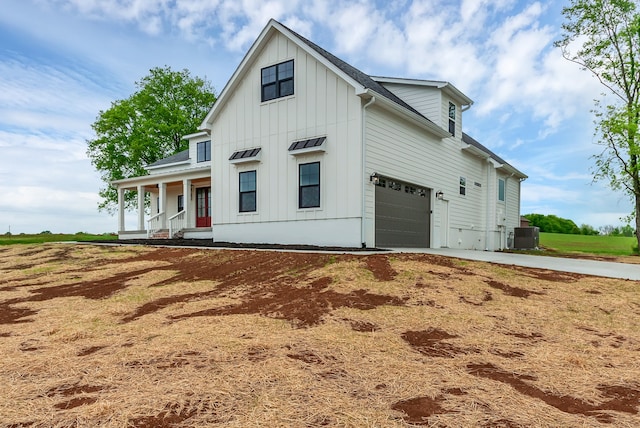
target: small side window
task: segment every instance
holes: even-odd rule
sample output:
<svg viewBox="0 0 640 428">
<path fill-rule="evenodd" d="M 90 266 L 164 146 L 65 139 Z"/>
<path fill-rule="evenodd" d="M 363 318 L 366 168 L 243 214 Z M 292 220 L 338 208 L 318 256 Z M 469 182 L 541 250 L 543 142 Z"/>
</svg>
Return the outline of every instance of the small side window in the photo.
<svg viewBox="0 0 640 428">
<path fill-rule="evenodd" d="M 505 186 L 505 180 L 500 178 L 499 180 L 498 178 L 498 200 L 504 202 L 505 200 L 506 194 L 505 196 L 506 191 Z"/>
<path fill-rule="evenodd" d="M 456 111 L 456 107 L 454 103 L 449 102 L 449 115 L 448 113 L 449 121 L 449 133 L 451 133 L 453 137 L 454 135 L 455 137 L 455 131 Z"/>
<path fill-rule="evenodd" d="M 460 195 L 466 195 L 466 178 L 464 177 L 460 177 L 459 187 L 459 191 Z"/>
<path fill-rule="evenodd" d="M 205 142 L 201 142 L 197 143 L 197 162 L 203 162 L 210 161 L 211 159 L 211 141 L 203 141 Z"/>
<path fill-rule="evenodd" d="M 177 212 L 179 213 L 183 211 L 184 209 L 184 195 L 178 195 L 177 200 Z"/>
</svg>

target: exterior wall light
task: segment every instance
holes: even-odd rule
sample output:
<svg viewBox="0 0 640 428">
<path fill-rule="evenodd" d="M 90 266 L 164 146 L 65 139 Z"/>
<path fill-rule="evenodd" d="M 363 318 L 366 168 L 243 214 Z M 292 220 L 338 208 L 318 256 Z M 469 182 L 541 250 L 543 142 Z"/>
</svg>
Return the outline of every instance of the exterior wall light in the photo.
<svg viewBox="0 0 640 428">
<path fill-rule="evenodd" d="M 441 191 L 437 191 L 435 195 L 436 199 L 441 200 L 443 200 L 444 196 L 444 193 Z"/>
<path fill-rule="evenodd" d="M 371 181 L 374 185 L 378 185 L 379 183 L 379 176 L 374 172 L 370 177 L 370 183 Z"/>
</svg>

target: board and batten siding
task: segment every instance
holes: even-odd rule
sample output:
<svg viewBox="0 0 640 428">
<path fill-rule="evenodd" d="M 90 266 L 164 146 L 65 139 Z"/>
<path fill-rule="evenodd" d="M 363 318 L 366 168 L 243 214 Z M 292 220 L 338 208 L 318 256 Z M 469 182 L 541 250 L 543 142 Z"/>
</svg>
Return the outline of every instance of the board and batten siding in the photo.
<svg viewBox="0 0 640 428">
<path fill-rule="evenodd" d="M 424 116 L 428 118 L 433 122 L 446 129 L 445 122 L 442 121 L 442 106 L 443 104 L 442 93 L 440 89 L 424 86 L 410 85 L 395 83 L 383 83 L 384 86 L 414 108 Z"/>
<path fill-rule="evenodd" d="M 483 160 L 462 151 L 459 139 L 451 138 L 440 139 L 396 116 L 388 113 L 374 104 L 366 111 L 366 175 L 376 172 L 380 175 L 415 184 L 430 189 L 432 199 L 431 234 L 433 246 L 444 246 L 483 249 L 485 235 L 486 177 L 486 166 Z M 365 203 L 366 231 L 367 244 L 374 242 L 375 230 L 374 220 L 375 216 L 374 186 L 369 184 L 366 188 Z M 439 212 L 444 202 L 435 200 L 435 191 L 444 191 L 444 197 L 448 202 L 448 225 L 441 224 L 441 216 Z M 440 243 L 440 227 L 449 227 L 449 243 Z M 459 183 L 461 175 L 467 179 L 467 194 L 463 196 L 459 194 Z"/>
<path fill-rule="evenodd" d="M 240 84 L 228 95 L 212 126 L 212 157 L 216 159 L 212 168 L 213 218 L 214 239 L 255 242 L 304 243 L 359 246 L 361 241 L 361 117 L 360 98 L 355 95 L 354 88 L 292 41 L 276 32 L 248 67 Z M 294 95 L 261 103 L 261 68 L 294 59 Z M 298 172 L 299 164 L 320 161 L 321 183 L 321 207 L 316 209 L 298 209 Z M 257 211 L 253 213 L 238 213 L 239 187 L 239 171 L 257 170 Z M 294 156 L 287 150 L 292 142 L 326 135 L 325 152 Z M 233 152 L 261 146 L 261 161 L 234 165 L 228 162 Z"/>
</svg>

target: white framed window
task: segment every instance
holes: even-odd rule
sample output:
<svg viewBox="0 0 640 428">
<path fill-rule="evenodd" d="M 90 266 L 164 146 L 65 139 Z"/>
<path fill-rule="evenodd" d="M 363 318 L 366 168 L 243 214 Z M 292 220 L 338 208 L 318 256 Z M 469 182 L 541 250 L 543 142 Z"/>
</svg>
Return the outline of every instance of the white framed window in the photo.
<svg viewBox="0 0 640 428">
<path fill-rule="evenodd" d="M 453 137 L 454 135 L 455 137 L 455 131 L 456 111 L 456 105 L 450 102 L 449 103 L 449 108 L 448 112 L 449 122 L 449 133 L 451 133 Z"/>
<path fill-rule="evenodd" d="M 459 182 L 459 194 L 464 196 L 465 194 L 466 196 L 466 178 L 461 176 Z"/>
<path fill-rule="evenodd" d="M 506 198 L 506 183 L 504 179 L 500 178 L 498 180 L 498 201 L 504 202 Z"/>
</svg>

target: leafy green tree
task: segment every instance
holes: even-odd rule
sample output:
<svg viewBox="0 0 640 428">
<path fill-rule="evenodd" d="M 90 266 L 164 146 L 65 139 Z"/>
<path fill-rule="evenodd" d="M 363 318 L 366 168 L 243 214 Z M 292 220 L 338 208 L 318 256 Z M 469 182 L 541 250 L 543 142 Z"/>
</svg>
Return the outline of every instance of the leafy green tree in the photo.
<svg viewBox="0 0 640 428">
<path fill-rule="evenodd" d="M 621 228 L 621 235 L 626 237 L 630 237 L 634 236 L 635 232 L 635 231 L 631 225 L 627 224 Z"/>
<path fill-rule="evenodd" d="M 594 228 L 593 226 L 585 224 L 580 225 L 580 234 L 583 235 L 599 235 L 599 231 Z"/>
<path fill-rule="evenodd" d="M 603 148 L 601 154 L 595 155 L 594 180 L 606 180 L 613 190 L 625 191 L 635 208 L 628 218 L 634 218 L 636 239 L 640 245 L 640 141 L 639 136 L 640 112 L 640 18 L 635 0 L 572 0 L 569 6 L 563 8 L 564 21 L 562 38 L 555 45 L 560 47 L 565 58 L 577 64 L 594 75 L 614 100 L 596 102 L 596 137 Z"/>
<path fill-rule="evenodd" d="M 523 216 L 530 220 L 530 225 L 533 226 L 539 227 L 541 232 L 569 234 L 580 234 L 580 230 L 572 220 L 566 219 L 553 215 L 531 214 L 527 214 Z"/>
<path fill-rule="evenodd" d="M 207 80 L 192 76 L 188 70 L 174 71 L 167 67 L 161 68 L 157 67 L 150 70 L 150 74 L 135 83 L 137 90 L 127 99 L 114 101 L 108 110 L 100 112 L 92 127 L 96 135 L 95 139 L 87 141 L 88 146 L 87 153 L 92 163 L 100 173 L 105 186 L 98 191 L 102 199 L 98 206 L 99 210 L 114 212 L 117 207 L 117 191 L 110 185 L 110 181 L 148 174 L 144 166 L 188 148 L 188 142 L 181 140 L 183 136 L 196 131 L 216 99 L 213 87 Z M 125 208 L 136 208 L 136 196 L 134 192 L 126 192 Z"/>
</svg>

